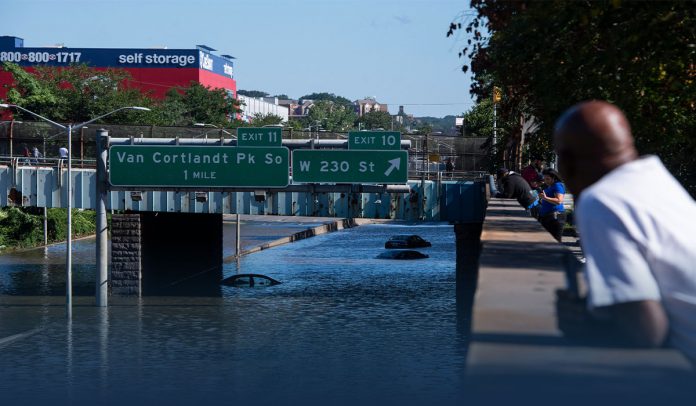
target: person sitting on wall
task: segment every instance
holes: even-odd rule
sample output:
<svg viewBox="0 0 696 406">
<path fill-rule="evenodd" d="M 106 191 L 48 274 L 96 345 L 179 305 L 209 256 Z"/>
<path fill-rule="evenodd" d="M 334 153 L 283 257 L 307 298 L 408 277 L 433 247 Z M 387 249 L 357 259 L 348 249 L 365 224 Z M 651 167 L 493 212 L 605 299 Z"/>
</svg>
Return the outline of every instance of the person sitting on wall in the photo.
<svg viewBox="0 0 696 406">
<path fill-rule="evenodd" d="M 543 178 L 546 188 L 540 193 L 541 204 L 539 212 L 539 220 L 542 225 L 557 241 L 561 242 L 566 216 L 563 202 L 566 191 L 560 175 L 554 169 L 544 169 L 543 174 Z"/>
<path fill-rule="evenodd" d="M 495 197 L 512 199 L 510 198 L 515 198 L 522 207 L 529 211 L 534 218 L 538 217 L 538 212 L 539 202 L 534 192 L 529 185 L 520 174 L 510 171 L 506 168 L 501 168 L 497 171 L 499 190 Z"/>
</svg>

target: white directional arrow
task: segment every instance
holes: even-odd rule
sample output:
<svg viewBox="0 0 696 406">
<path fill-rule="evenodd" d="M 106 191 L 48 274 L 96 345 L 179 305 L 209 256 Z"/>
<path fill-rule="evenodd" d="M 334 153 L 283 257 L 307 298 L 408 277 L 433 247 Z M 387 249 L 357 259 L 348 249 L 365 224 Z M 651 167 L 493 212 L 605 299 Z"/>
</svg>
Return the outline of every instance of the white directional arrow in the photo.
<svg viewBox="0 0 696 406">
<path fill-rule="evenodd" d="M 399 170 L 400 166 L 400 158 L 397 158 L 387 161 L 391 164 L 384 173 L 385 176 L 389 176 L 394 169 L 395 169 Z"/>
</svg>

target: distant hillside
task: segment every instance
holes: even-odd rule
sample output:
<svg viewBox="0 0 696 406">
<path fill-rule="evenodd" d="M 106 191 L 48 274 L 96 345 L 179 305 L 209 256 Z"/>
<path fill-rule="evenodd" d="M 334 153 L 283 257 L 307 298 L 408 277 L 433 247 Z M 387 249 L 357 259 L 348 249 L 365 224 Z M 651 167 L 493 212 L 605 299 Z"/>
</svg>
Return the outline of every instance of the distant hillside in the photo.
<svg viewBox="0 0 696 406">
<path fill-rule="evenodd" d="M 455 116 L 449 115 L 442 118 L 432 117 L 427 116 L 425 117 L 414 117 L 414 118 L 418 124 L 416 126 L 423 124 L 429 124 L 432 128 L 432 132 L 436 133 L 440 132 L 443 135 L 451 135 L 449 136 L 459 135 L 459 133 L 455 127 Z"/>
</svg>

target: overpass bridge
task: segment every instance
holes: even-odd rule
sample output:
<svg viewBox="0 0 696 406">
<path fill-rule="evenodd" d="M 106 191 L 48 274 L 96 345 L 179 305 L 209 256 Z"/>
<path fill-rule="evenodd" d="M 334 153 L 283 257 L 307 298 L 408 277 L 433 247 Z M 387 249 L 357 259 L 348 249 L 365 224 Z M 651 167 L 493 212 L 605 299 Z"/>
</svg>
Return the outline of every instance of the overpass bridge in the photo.
<svg viewBox="0 0 696 406">
<path fill-rule="evenodd" d="M 211 283 L 222 273 L 222 215 L 237 214 L 393 219 L 412 221 L 447 221 L 457 224 L 474 224 L 474 235 L 480 228 L 486 208 L 487 176 L 481 173 L 431 174 L 420 173 L 420 178 L 402 182 L 366 183 L 297 182 L 288 174 L 289 181 L 279 187 L 220 185 L 205 183 L 193 186 L 154 185 L 140 180 L 152 175 L 147 167 L 128 174 L 128 184 L 114 184 L 114 173 L 138 165 L 119 165 L 108 161 L 107 148 L 116 145 L 151 145 L 170 146 L 202 145 L 234 150 L 237 140 L 216 139 L 113 139 L 103 130 L 98 135 L 98 161 L 73 161 L 69 172 L 64 159 L 0 158 L 0 206 L 92 209 L 97 211 L 97 265 L 99 276 L 97 283 L 97 303 L 106 304 L 107 289 L 116 294 L 147 294 L 147 279 L 155 277 L 167 279 L 172 269 L 183 269 L 190 275 L 205 273 Z M 309 140 L 284 140 L 276 151 L 305 147 L 316 148 L 339 147 L 347 141 Z M 112 211 L 111 231 L 111 261 L 106 257 L 107 231 L 106 213 Z M 350 151 L 359 154 L 395 156 L 398 151 Z M 384 171 L 385 175 L 398 171 L 391 167 Z M 243 175 L 254 176 L 253 169 Z"/>
<path fill-rule="evenodd" d="M 413 221 L 470 221 L 477 218 L 484 207 L 481 199 L 485 192 L 486 177 L 477 173 L 453 173 L 451 177 L 442 172 L 430 173 L 430 179 L 409 179 L 405 185 L 320 184 L 291 184 L 284 188 L 202 188 L 195 190 L 188 188 L 110 188 L 106 198 L 106 210 L 121 212 L 154 212 L 216 214 L 237 214 L 391 219 Z M 43 159 L 38 164 L 24 158 L 0 157 L 0 206 L 66 208 L 69 195 L 72 208 L 95 210 L 97 199 L 97 176 L 95 167 L 73 167 L 71 172 L 72 194 L 67 191 L 67 173 L 65 160 Z"/>
</svg>

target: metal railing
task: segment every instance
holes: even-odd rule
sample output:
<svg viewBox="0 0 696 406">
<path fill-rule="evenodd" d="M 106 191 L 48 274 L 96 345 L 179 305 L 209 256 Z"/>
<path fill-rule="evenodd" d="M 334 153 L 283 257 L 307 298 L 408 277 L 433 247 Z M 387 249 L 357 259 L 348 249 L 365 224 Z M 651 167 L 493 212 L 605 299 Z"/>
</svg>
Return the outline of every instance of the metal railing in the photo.
<svg viewBox="0 0 696 406">
<path fill-rule="evenodd" d="M 422 179 L 426 180 L 445 181 L 477 181 L 486 180 L 489 175 L 486 171 L 461 171 L 453 170 L 455 171 L 432 170 L 422 170 L 414 169 L 408 171 L 408 178 L 414 180 Z"/>
<path fill-rule="evenodd" d="M 63 168 L 67 166 L 67 159 L 63 158 L 47 158 L 41 157 L 41 158 L 18 156 L 0 155 L 0 165 L 15 167 L 61 167 Z M 73 159 L 72 162 L 73 168 L 77 168 L 92 169 L 96 168 L 96 159 Z"/>
</svg>

